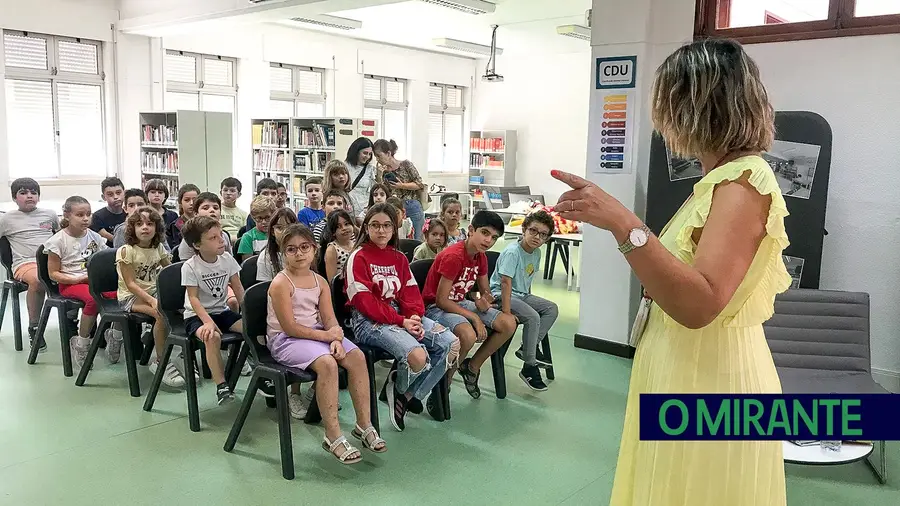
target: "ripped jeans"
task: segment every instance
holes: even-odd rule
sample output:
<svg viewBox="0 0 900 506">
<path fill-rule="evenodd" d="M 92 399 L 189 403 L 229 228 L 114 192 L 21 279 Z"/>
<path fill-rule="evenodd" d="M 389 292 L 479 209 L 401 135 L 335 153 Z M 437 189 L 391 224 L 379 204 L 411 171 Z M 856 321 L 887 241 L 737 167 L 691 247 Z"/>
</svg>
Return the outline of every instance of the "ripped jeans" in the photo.
<svg viewBox="0 0 900 506">
<path fill-rule="evenodd" d="M 418 341 L 402 327 L 394 325 L 378 324 L 372 322 L 355 310 L 352 314 L 352 326 L 357 343 L 380 348 L 394 356 L 397 361 L 396 387 L 399 392 L 410 393 L 419 400 L 424 400 L 441 380 L 450 366 L 455 366 L 458 359 L 459 349 L 459 340 L 447 327 L 434 333 L 433 328 L 439 324 L 427 318 L 421 319 L 425 330 L 423 339 Z M 423 347 L 428 356 L 425 368 L 415 373 L 409 366 L 407 357 L 417 347 Z"/>
</svg>

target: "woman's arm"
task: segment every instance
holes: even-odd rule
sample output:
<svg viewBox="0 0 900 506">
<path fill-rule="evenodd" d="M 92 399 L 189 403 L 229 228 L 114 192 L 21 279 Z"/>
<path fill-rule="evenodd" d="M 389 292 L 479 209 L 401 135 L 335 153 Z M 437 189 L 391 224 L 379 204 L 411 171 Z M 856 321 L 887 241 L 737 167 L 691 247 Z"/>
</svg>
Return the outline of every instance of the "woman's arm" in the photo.
<svg viewBox="0 0 900 506">
<path fill-rule="evenodd" d="M 292 287 L 287 279 L 283 276 L 278 276 L 271 284 L 269 290 L 269 294 L 272 300 L 272 306 L 279 323 L 283 331 L 288 335 L 292 337 L 320 341 L 328 343 L 334 340 L 326 331 L 314 329 L 300 325 L 294 320 L 291 295 L 291 291 Z M 320 313 L 323 307 L 320 304 Z"/>
<path fill-rule="evenodd" d="M 724 182 L 715 189 L 709 216 L 702 231 L 692 265 L 685 264 L 673 255 L 652 235 L 647 244 L 624 256 L 647 291 L 653 294 L 655 302 L 670 316 L 683 326 L 694 329 L 705 327 L 715 319 L 730 301 L 747 272 L 766 233 L 765 226 L 771 200 L 769 196 L 759 194 L 744 177 L 734 182 Z M 576 189 L 563 195 L 561 201 L 575 201 L 575 211 L 561 211 L 562 218 L 581 220 L 611 231 L 619 245 L 623 243 L 632 229 L 643 226 L 639 218 L 598 187 L 578 177 L 563 173 L 559 178 Z M 561 205 L 561 209 L 570 209 L 569 205 Z"/>
<path fill-rule="evenodd" d="M 55 253 L 51 252 L 47 252 L 48 258 L 48 265 L 49 277 L 54 281 L 61 284 L 81 284 L 87 282 L 87 275 L 66 274 L 61 272 L 61 258 Z"/>
</svg>

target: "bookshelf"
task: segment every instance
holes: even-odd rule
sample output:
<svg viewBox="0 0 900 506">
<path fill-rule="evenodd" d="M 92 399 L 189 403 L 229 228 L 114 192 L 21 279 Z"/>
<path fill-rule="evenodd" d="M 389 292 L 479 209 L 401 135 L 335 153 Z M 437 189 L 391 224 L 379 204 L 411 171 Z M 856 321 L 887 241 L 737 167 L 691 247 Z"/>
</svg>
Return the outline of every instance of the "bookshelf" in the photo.
<svg viewBox="0 0 900 506">
<path fill-rule="evenodd" d="M 251 120 L 252 148 L 251 160 L 253 189 L 260 179 L 268 177 L 284 184 L 288 191 L 288 205 L 295 209 L 303 207 L 305 199 L 305 181 L 311 177 L 322 176 L 327 163 L 334 158 L 343 159 L 351 143 L 359 137 L 368 137 L 374 142 L 377 121 L 354 118 L 292 118 L 264 118 Z"/>
<path fill-rule="evenodd" d="M 191 111 L 154 111 L 139 113 L 140 129 L 140 152 L 141 184 L 142 188 L 148 179 L 162 179 L 168 186 L 170 198 L 174 198 L 180 186 L 187 183 L 193 183 L 206 190 L 218 193 L 221 180 L 233 174 L 233 160 L 232 119 L 230 113 Z"/>
<path fill-rule="evenodd" d="M 485 192 L 482 190 L 486 187 L 505 187 L 516 186 L 516 162 L 517 136 L 515 130 L 472 130 L 469 136 L 469 190 L 472 194 L 473 201 L 480 207 L 484 207 Z M 499 195 L 494 197 L 499 200 Z"/>
</svg>

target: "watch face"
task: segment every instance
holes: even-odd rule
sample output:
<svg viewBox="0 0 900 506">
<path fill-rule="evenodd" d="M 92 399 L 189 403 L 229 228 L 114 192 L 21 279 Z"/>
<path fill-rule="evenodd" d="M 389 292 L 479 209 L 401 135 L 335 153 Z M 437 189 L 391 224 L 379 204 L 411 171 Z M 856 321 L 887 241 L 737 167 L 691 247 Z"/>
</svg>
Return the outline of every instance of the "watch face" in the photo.
<svg viewBox="0 0 900 506">
<path fill-rule="evenodd" d="M 648 242 L 648 237 L 645 231 L 641 229 L 634 229 L 629 233 L 629 238 L 632 244 L 636 247 L 640 247 L 644 245 Z"/>
</svg>

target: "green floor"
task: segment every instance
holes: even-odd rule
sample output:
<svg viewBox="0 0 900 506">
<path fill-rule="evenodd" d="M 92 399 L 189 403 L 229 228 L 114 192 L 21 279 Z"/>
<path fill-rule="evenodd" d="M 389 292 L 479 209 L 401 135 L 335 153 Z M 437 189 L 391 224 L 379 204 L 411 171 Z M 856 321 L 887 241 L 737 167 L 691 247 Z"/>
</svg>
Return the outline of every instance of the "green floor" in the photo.
<svg viewBox="0 0 900 506">
<path fill-rule="evenodd" d="M 110 366 L 100 357 L 84 388 L 74 387 L 74 378 L 63 377 L 56 328 L 48 329 L 49 349 L 33 367 L 26 364 L 26 352 L 14 352 L 11 316 L 7 315 L 0 338 L 0 505 L 192 504 L 197 505 L 266 504 L 357 504 L 476 505 L 487 504 L 606 505 L 612 485 L 630 367 L 630 361 L 574 348 L 571 341 L 578 324 L 578 293 L 565 291 L 561 270 L 553 284 L 539 283 L 534 292 L 558 302 L 562 314 L 552 333 L 557 378 L 546 392 L 532 393 L 517 379 L 518 359 L 507 358 L 509 396 L 498 402 L 489 374 L 482 375 L 483 398 L 473 401 L 459 385 L 452 390 L 453 420 L 438 424 L 426 416 L 409 415 L 406 432 L 396 433 L 387 421 L 387 406 L 382 405 L 383 434 L 390 448 L 385 455 L 364 454 L 364 463 L 344 467 L 321 449 L 322 428 L 292 422 L 296 480 L 281 479 L 275 411 L 256 401 L 234 454 L 221 449 L 239 405 L 217 408 L 212 383 L 203 382 L 200 393 L 202 432 L 189 432 L 184 393 L 161 390 L 154 413 L 141 411 L 143 399 L 129 397 L 123 364 Z M 787 467 L 789 505 L 900 505 L 900 453 L 896 444 L 889 444 L 889 485 L 880 486 L 863 463 L 831 468 Z M 342 391 L 342 426 L 349 432 L 353 423 L 348 396 Z M 138 368 L 144 394 L 151 377 L 145 368 Z M 239 397 L 247 383 L 245 378 L 238 386 Z M 382 378 L 387 369 L 376 368 Z"/>
</svg>

